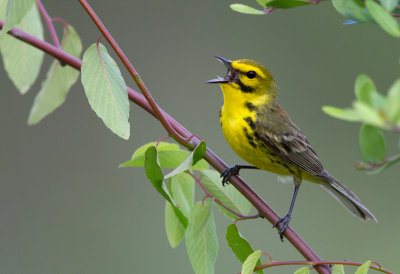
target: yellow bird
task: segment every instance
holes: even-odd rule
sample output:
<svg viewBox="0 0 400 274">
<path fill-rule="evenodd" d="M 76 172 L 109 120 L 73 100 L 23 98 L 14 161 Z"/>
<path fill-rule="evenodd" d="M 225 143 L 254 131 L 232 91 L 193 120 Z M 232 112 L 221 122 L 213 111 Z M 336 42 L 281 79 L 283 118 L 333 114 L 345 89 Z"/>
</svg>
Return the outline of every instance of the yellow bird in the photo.
<svg viewBox="0 0 400 274">
<path fill-rule="evenodd" d="M 246 59 L 232 61 L 216 56 L 228 69 L 227 76 L 208 81 L 208 83 L 219 83 L 223 92 L 224 102 L 220 112 L 220 120 L 223 133 L 228 143 L 237 154 L 253 166 L 245 165 L 235 165 L 223 171 L 221 175 L 223 184 L 227 182 L 232 175 L 237 175 L 242 168 L 260 169 L 275 173 L 281 176 L 292 176 L 295 187 L 289 210 L 286 216 L 280 219 L 273 226 L 279 226 L 279 233 L 282 241 L 285 230 L 289 224 L 296 196 L 303 179 L 320 185 L 326 190 L 354 215 L 364 220 L 372 219 L 377 221 L 374 215 L 363 205 L 358 197 L 344 185 L 337 181 L 324 169 L 315 152 L 300 129 L 295 125 L 277 101 L 278 88 L 268 69 L 260 63 Z"/>
</svg>

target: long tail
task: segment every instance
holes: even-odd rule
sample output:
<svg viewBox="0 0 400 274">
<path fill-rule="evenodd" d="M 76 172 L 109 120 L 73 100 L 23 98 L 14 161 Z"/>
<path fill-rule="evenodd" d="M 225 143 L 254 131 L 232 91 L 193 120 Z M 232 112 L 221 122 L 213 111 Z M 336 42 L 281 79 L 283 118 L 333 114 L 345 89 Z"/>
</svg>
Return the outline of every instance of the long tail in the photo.
<svg viewBox="0 0 400 274">
<path fill-rule="evenodd" d="M 347 187 L 331 177 L 329 182 L 325 182 L 320 185 L 326 190 L 346 208 L 349 212 L 363 220 L 373 219 L 376 223 L 377 221 L 376 217 L 361 203 L 359 198 L 351 191 Z"/>
</svg>

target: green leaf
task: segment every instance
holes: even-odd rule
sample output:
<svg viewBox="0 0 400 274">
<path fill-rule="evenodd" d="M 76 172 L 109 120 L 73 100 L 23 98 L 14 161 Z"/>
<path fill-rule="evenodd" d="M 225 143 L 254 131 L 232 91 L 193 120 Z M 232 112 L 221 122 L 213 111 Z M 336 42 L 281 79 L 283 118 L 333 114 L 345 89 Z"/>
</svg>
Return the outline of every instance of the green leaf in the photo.
<svg viewBox="0 0 400 274">
<path fill-rule="evenodd" d="M 193 206 L 194 196 L 194 181 L 193 177 L 189 174 L 185 173 L 180 173 L 170 179 L 170 192 L 174 200 L 184 215 L 188 218 L 191 210 Z"/>
<path fill-rule="evenodd" d="M 241 274 L 252 274 L 254 271 L 254 269 L 258 260 L 262 253 L 262 251 L 260 250 L 258 250 L 249 255 L 245 261 L 242 266 Z"/>
<path fill-rule="evenodd" d="M 377 109 L 382 110 L 386 108 L 387 102 L 386 98 L 379 93 L 378 93 L 376 88 L 373 82 L 368 76 L 364 74 L 360 74 L 357 78 L 355 84 L 355 94 L 357 99 L 361 102 L 373 107 L 374 109 L 379 110 Z"/>
<path fill-rule="evenodd" d="M 7 1 L 9 0 L 0 0 L 0 20 L 1 20 L 5 21 L 7 8 Z"/>
<path fill-rule="evenodd" d="M 331 274 L 345 274 L 344 270 L 343 265 L 337 264 L 335 264 L 332 269 L 332 270 Z"/>
<path fill-rule="evenodd" d="M 175 211 L 172 205 L 168 202 L 166 202 L 165 207 L 165 222 L 167 237 L 170 244 L 172 248 L 174 248 L 179 245 L 179 244 L 182 240 L 185 234 L 186 229 L 185 227 L 175 213 Z"/>
<path fill-rule="evenodd" d="M 262 7 L 266 7 L 268 2 L 272 0 L 256 0 L 258 4 L 262 6 Z"/>
<path fill-rule="evenodd" d="M 265 14 L 264 11 L 260 10 L 258 10 L 249 6 L 241 4 L 231 4 L 230 7 L 233 10 L 240 13 L 255 15 L 263 15 Z"/>
<path fill-rule="evenodd" d="M 159 159 L 160 166 L 164 168 L 176 168 L 191 154 L 186 150 L 181 149 L 178 145 L 165 142 L 160 142 L 157 148 Z M 120 165 L 120 167 L 135 167 L 144 166 L 144 153 L 147 148 L 151 146 L 155 146 L 157 142 L 152 142 L 138 148 L 134 153 L 131 160 L 125 162 Z M 192 170 L 208 169 L 209 167 L 208 163 L 202 159 L 190 168 Z"/>
<path fill-rule="evenodd" d="M 360 22 L 368 22 L 373 21 L 373 19 L 369 13 L 365 8 L 365 7 L 362 2 L 353 0 L 332 0 L 332 3 L 335 9 L 346 18 L 355 19 Z"/>
<path fill-rule="evenodd" d="M 70 88 L 76 81 L 79 75 L 79 71 L 69 66 L 62 66 L 58 60 L 54 60 L 48 72 L 45 80 L 42 84 L 42 88 L 41 89 L 35 98 L 28 120 L 28 124 L 31 125 L 38 123 L 46 116 L 52 112 L 64 102 Z M 68 28 L 64 32 L 64 36 L 62 42 L 62 49 L 71 55 L 79 58 L 82 48 L 81 40 L 73 27 L 69 25 Z"/>
<path fill-rule="evenodd" d="M 187 227 L 188 221 L 179 208 L 177 208 L 173 200 L 172 200 L 163 183 L 164 177 L 162 170 L 159 164 L 157 151 L 155 146 L 151 146 L 146 150 L 145 155 L 145 163 L 144 167 L 145 167 L 146 176 L 151 182 L 154 187 L 171 205 L 176 215 L 184 226 Z"/>
<path fill-rule="evenodd" d="M 253 248 L 251 246 L 247 240 L 241 236 L 236 225 L 235 224 L 231 224 L 227 227 L 226 238 L 227 242 L 230 247 L 240 262 L 243 264 L 248 256 L 254 252 Z M 261 265 L 261 260 L 258 259 L 256 265 L 257 266 Z M 255 271 L 260 274 L 264 272 L 261 270 Z"/>
<path fill-rule="evenodd" d="M 397 0 L 380 0 L 381 4 L 388 12 L 392 12 L 396 7 L 397 6 L 399 1 Z"/>
<path fill-rule="evenodd" d="M 387 106 L 386 113 L 390 122 L 396 125 L 400 122 L 400 79 L 398 79 L 391 87 L 389 90 L 387 97 Z"/>
<path fill-rule="evenodd" d="M 380 92 L 374 92 L 371 94 L 371 98 L 372 106 L 375 110 L 384 111 L 387 107 L 388 101 L 387 103 L 387 98 L 379 93 Z"/>
<path fill-rule="evenodd" d="M 180 149 L 179 145 L 172 143 L 164 142 L 160 142 L 157 147 L 157 151 L 159 152 L 164 151 L 176 151 L 180 150 Z M 152 146 L 156 146 L 157 142 L 150 142 L 138 148 L 134 153 L 132 157 L 132 159 L 142 156 L 144 156 L 145 152 L 148 148 Z"/>
<path fill-rule="evenodd" d="M 378 25 L 388 33 L 393 36 L 396 37 L 400 37 L 400 28 L 397 22 L 391 15 L 391 14 L 380 5 L 373 0 L 366 0 L 366 6 L 367 6 L 370 13 Z"/>
<path fill-rule="evenodd" d="M 182 173 L 174 176 L 170 179 L 170 191 L 171 195 L 176 203 L 178 207 L 185 217 L 188 218 L 191 210 L 193 206 L 194 194 L 194 180 L 188 173 Z M 169 242 L 173 248 L 179 244 L 183 238 L 186 228 L 182 223 L 171 205 L 167 203 L 166 206 L 166 230 Z"/>
<path fill-rule="evenodd" d="M 353 104 L 355 110 L 363 122 L 368 124 L 371 125 L 382 128 L 387 128 L 386 122 L 385 121 L 378 111 L 374 109 L 370 106 L 362 102 L 358 101 Z"/>
<path fill-rule="evenodd" d="M 192 209 L 190 213 L 189 222 L 186 233 L 185 241 L 189 258 L 195 273 L 208 274 L 214 273 L 214 265 L 218 250 L 218 246 L 214 216 L 212 209 L 212 202 L 207 199 L 204 203 L 198 202 Z"/>
<path fill-rule="evenodd" d="M 371 263 L 371 261 L 369 261 L 365 262 L 362 266 L 359 267 L 355 273 L 356 274 L 367 274 Z"/>
<path fill-rule="evenodd" d="M 201 175 L 201 179 L 204 185 L 211 194 L 225 205 L 237 212 L 243 215 L 247 215 L 251 209 L 251 205 L 249 201 L 237 190 L 232 185 L 222 186 L 222 182 L 219 173 L 213 170 L 200 170 Z M 234 214 L 228 211 L 224 208 L 218 205 L 218 208 L 228 217 L 233 219 L 237 219 L 239 217 Z"/>
<path fill-rule="evenodd" d="M 178 167 L 165 176 L 166 179 L 176 175 L 185 171 L 189 169 L 199 161 L 202 159 L 206 151 L 206 144 L 203 140 L 190 154 Z"/>
<path fill-rule="evenodd" d="M 31 11 L 36 0 L 9 0 L 8 2 L 4 0 L 2 0 L 2 5 L 6 3 L 7 3 L 6 12 L 5 22 L 3 28 L 0 32 L 0 38 L 3 38 L 3 35 L 7 32 L 14 27 L 16 27 L 27 14 Z M 3 40 L 0 42 L 3 43 Z M 2 15 L 1 12 L 0 15 Z"/>
<path fill-rule="evenodd" d="M 383 135 L 379 129 L 373 126 L 363 124 L 361 127 L 359 137 L 360 148 L 363 160 L 367 162 L 379 162 L 383 160 L 386 154 L 386 147 L 385 140 Z"/>
<path fill-rule="evenodd" d="M 311 4 L 311 2 L 310 1 L 294 0 L 275 0 L 271 1 L 268 1 L 267 6 L 276 8 L 285 9 L 298 7 Z"/>
<path fill-rule="evenodd" d="M 145 168 L 146 176 L 151 182 L 156 189 L 167 201 L 171 202 L 170 196 L 167 194 L 162 186 L 164 178 L 163 172 L 160 166 L 159 167 L 157 151 L 155 147 L 156 146 L 151 146 L 146 150 L 145 155 L 145 162 L 144 166 Z"/>
<path fill-rule="evenodd" d="M 92 44 L 85 52 L 83 58 L 81 70 L 81 80 L 88 100 L 91 107 L 102 120 L 108 128 L 123 139 L 128 139 L 130 134 L 129 115 L 129 104 L 126 86 L 116 63 L 108 53 L 106 48 L 101 44 L 99 44 L 100 59 L 96 44 Z"/>
<path fill-rule="evenodd" d="M 21 41 L 9 35 L 5 35 L 1 37 L 0 45 L 0 49 L 5 69 L 9 77 L 21 94 L 25 94 L 36 80 L 38 76 L 43 59 L 43 51 L 37 49 L 27 43 Z M 36 6 L 32 6 L 30 10 L 16 27 L 32 35 L 41 40 L 43 40 L 43 30 L 38 11 Z M 13 0 L 13 6 L 18 6 L 18 2 L 24 3 L 24 1 L 19 1 Z"/>
<path fill-rule="evenodd" d="M 293 273 L 295 274 L 308 274 L 310 273 L 310 269 L 307 267 L 303 267 L 299 269 L 298 269 Z"/>
<path fill-rule="evenodd" d="M 387 160 L 387 162 L 385 164 L 370 171 L 367 171 L 367 174 L 370 175 L 374 175 L 379 173 L 396 163 L 399 162 L 400 162 L 400 154 L 398 155 L 396 155 Z"/>
<path fill-rule="evenodd" d="M 357 112 L 355 110 L 351 109 L 342 109 L 330 106 L 323 106 L 322 109 L 325 113 L 335 118 L 344 120 L 348 121 L 352 121 L 356 122 L 361 121 L 361 119 Z"/>
<path fill-rule="evenodd" d="M 372 93 L 376 92 L 376 88 L 373 82 L 368 76 L 364 74 L 360 74 L 357 78 L 355 84 L 355 92 L 356 98 L 360 101 L 372 106 L 371 95 Z"/>
</svg>

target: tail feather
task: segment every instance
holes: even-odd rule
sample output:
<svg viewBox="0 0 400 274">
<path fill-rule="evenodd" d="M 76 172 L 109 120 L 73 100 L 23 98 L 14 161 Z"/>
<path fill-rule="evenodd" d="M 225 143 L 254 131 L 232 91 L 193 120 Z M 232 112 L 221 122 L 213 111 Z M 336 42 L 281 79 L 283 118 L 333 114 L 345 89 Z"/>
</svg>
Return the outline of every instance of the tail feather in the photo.
<svg viewBox="0 0 400 274">
<path fill-rule="evenodd" d="M 337 200 L 351 213 L 356 216 L 363 220 L 373 219 L 376 223 L 377 221 L 376 217 L 363 205 L 358 197 L 344 185 L 332 178 L 329 182 L 324 182 L 321 186 Z"/>
</svg>

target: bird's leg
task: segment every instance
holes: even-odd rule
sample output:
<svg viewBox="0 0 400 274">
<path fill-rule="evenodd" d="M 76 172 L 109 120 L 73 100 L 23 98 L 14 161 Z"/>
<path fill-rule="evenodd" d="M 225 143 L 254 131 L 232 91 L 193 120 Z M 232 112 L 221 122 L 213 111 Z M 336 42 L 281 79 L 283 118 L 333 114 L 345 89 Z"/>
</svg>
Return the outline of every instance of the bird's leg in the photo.
<svg viewBox="0 0 400 274">
<path fill-rule="evenodd" d="M 286 229 L 289 225 L 290 219 L 291 221 L 291 216 L 294 205 L 298 191 L 300 186 L 301 180 L 300 178 L 294 177 L 294 181 L 295 185 L 294 193 L 292 198 L 289 210 L 285 217 L 279 219 L 273 226 L 273 227 L 277 227 L 278 224 L 280 224 L 279 229 L 278 229 L 281 241 L 283 242 L 283 235 Z"/>
<path fill-rule="evenodd" d="M 240 169 L 258 169 L 257 167 L 249 165 L 234 165 L 232 166 L 227 168 L 221 173 L 220 177 L 224 178 L 222 180 L 222 182 L 223 186 L 228 183 L 228 179 L 229 180 L 231 176 L 240 174 L 239 173 Z"/>
</svg>

